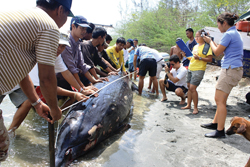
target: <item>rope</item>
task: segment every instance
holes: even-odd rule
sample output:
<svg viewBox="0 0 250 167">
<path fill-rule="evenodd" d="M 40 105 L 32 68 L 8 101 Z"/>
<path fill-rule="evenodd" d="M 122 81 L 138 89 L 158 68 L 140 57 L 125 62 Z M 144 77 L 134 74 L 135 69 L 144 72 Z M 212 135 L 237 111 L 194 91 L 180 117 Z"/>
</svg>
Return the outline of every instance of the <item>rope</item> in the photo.
<svg viewBox="0 0 250 167">
<path fill-rule="evenodd" d="M 128 74 L 122 77 L 115 80 L 104 86 L 95 92 L 88 96 L 89 97 L 90 97 L 97 93 L 103 89 L 107 86 L 115 82 L 128 76 L 136 72 L 136 71 L 133 72 Z M 80 103 L 86 99 L 83 99 L 79 101 L 63 109 L 62 108 L 62 112 L 75 105 L 79 103 Z M 55 145 L 56 146 L 57 139 L 59 131 L 59 124 L 58 122 L 57 128 L 57 132 L 56 136 Z"/>
<path fill-rule="evenodd" d="M 93 95 L 97 93 L 103 89 L 107 86 L 123 78 L 127 77 L 127 76 L 132 74 L 136 72 L 136 71 L 133 72 L 126 75 L 111 82 L 98 90 L 87 97 L 92 97 Z M 75 105 L 79 103 L 80 103 L 86 99 L 83 99 L 79 101 L 63 109 L 62 108 L 62 112 Z"/>
</svg>

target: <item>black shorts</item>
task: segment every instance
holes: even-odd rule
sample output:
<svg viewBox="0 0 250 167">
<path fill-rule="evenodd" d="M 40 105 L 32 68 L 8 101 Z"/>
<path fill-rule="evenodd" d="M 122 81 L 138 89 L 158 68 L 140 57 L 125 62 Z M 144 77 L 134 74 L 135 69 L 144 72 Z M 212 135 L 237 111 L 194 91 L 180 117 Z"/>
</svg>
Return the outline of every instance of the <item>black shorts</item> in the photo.
<svg viewBox="0 0 250 167">
<path fill-rule="evenodd" d="M 143 59 L 140 63 L 139 68 L 139 75 L 141 76 L 145 76 L 147 72 L 148 70 L 149 72 L 149 76 L 154 77 L 152 76 L 156 76 L 157 66 L 156 60 L 152 58 L 145 58 L 147 59 Z"/>
<path fill-rule="evenodd" d="M 167 81 L 169 86 L 168 89 L 166 86 L 166 90 L 170 91 L 175 92 L 175 91 L 177 88 L 181 88 L 185 94 L 188 90 L 186 87 L 182 86 L 177 86 L 171 81 L 169 80 Z"/>
</svg>

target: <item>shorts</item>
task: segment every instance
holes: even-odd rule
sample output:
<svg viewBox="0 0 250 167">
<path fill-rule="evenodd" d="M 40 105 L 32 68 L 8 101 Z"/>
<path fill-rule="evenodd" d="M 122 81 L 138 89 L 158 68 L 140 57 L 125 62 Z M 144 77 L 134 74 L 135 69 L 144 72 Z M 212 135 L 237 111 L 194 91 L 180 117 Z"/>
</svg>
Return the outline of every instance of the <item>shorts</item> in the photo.
<svg viewBox="0 0 250 167">
<path fill-rule="evenodd" d="M 172 81 L 169 80 L 167 81 L 169 86 L 168 89 L 166 86 L 166 90 L 170 91 L 175 92 L 175 91 L 177 88 L 181 88 L 182 89 L 184 94 L 189 90 L 187 88 L 183 86 L 179 86 L 175 85 Z"/>
<path fill-rule="evenodd" d="M 143 59 L 140 63 L 139 68 L 139 76 L 145 76 L 147 72 L 148 70 L 149 72 L 149 76 L 153 77 L 156 76 L 156 72 L 157 66 L 156 60 L 152 58 L 145 58 L 147 59 Z"/>
<path fill-rule="evenodd" d="M 187 83 L 189 83 L 196 86 L 200 86 L 199 85 L 201 82 L 205 73 L 205 71 L 201 70 L 196 71 L 192 71 L 188 70 L 187 77 Z"/>
<path fill-rule="evenodd" d="M 230 69 L 232 68 L 226 69 L 221 69 L 221 73 L 220 74 L 216 85 L 216 89 L 220 90 L 228 94 L 231 92 L 232 88 L 236 86 L 241 79 L 243 74 L 243 68 L 241 67 L 237 67 L 239 68 Z"/>
<path fill-rule="evenodd" d="M 162 64 L 166 63 L 163 61 L 165 60 L 162 60 L 157 62 L 157 67 L 156 78 L 159 79 L 160 77 L 160 71 L 161 73 L 163 66 L 162 68 Z"/>
<path fill-rule="evenodd" d="M 9 94 L 9 97 L 11 101 L 16 107 L 17 108 L 19 108 L 23 102 L 24 102 L 28 99 L 26 95 L 24 93 L 20 87 L 19 89 L 18 89 L 14 91 Z M 6 95 L 0 95 L 0 104 L 2 101 Z"/>
<path fill-rule="evenodd" d="M 129 72 L 134 72 L 134 67 L 133 63 L 129 63 Z"/>
</svg>

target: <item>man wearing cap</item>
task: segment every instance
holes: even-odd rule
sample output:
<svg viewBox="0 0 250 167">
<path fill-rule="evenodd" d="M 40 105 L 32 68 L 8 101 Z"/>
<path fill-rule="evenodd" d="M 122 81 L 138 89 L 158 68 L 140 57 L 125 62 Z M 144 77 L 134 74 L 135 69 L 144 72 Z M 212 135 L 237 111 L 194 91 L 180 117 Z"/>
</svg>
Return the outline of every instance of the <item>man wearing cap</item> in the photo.
<svg viewBox="0 0 250 167">
<path fill-rule="evenodd" d="M 193 32 L 194 34 L 194 32 L 192 28 L 187 28 L 186 31 L 186 35 L 188 39 L 189 37 L 189 39 L 186 43 L 187 46 L 190 50 L 192 53 L 193 48 L 197 43 L 195 39 L 194 38 Z M 183 57 L 183 62 L 182 60 L 183 66 L 187 67 L 188 65 L 189 67 L 189 62 L 190 62 L 184 55 Z"/>
<path fill-rule="evenodd" d="M 73 16 L 72 12 L 70 11 L 72 0 L 37 0 L 37 8 L 0 13 L 0 17 L 1 31 L 0 36 L 1 40 L 0 51 L 0 70 L 1 74 L 0 85 L 0 95 L 2 95 L 6 92 L 9 91 L 19 83 L 22 89 L 39 115 L 52 123 L 61 118 L 61 111 L 57 105 L 56 90 L 56 75 L 50 72 L 54 70 L 54 66 L 59 37 L 59 29 L 66 22 L 68 14 L 69 15 Z M 38 97 L 28 74 L 29 72 L 34 66 L 37 61 L 38 63 L 41 90 L 47 102 L 48 106 L 42 102 Z M 8 135 L 0 112 L 0 129 L 2 132 L 0 136 L 0 161 L 6 159 L 9 144 L 8 139 Z M 49 111 L 52 118 L 52 120 L 48 118 Z"/>
<path fill-rule="evenodd" d="M 80 46 L 81 40 L 86 32 L 87 27 L 89 27 L 87 20 L 87 19 L 82 16 L 76 16 L 71 19 L 71 20 L 69 40 L 70 46 L 66 46 L 65 50 L 61 53 L 62 58 L 68 69 L 73 75 L 79 84 L 82 88 L 86 89 L 85 85 L 86 86 L 89 86 L 91 82 L 92 83 L 102 82 L 102 80 L 98 79 L 99 80 L 94 79 L 89 72 L 90 71 L 91 73 L 95 73 L 95 69 L 85 63 L 83 57 L 82 53 L 80 49 Z M 68 82 L 63 78 L 61 74 L 57 74 L 58 83 L 60 83 L 59 87 L 60 86 L 66 89 L 72 90 Z M 96 90 L 96 88 L 93 89 Z"/>
<path fill-rule="evenodd" d="M 83 38 L 81 39 L 84 40 L 91 40 L 92 39 L 92 35 L 94 28 L 95 30 L 95 25 L 93 23 L 89 23 L 89 27 L 87 27 L 86 33 L 85 33 Z"/>
<path fill-rule="evenodd" d="M 92 40 L 82 42 L 81 44 L 81 48 L 82 54 L 84 58 L 85 63 L 95 69 L 98 74 L 102 76 L 107 76 L 107 74 L 103 72 L 102 72 L 95 66 L 99 65 L 103 69 L 108 72 L 109 75 L 117 75 L 117 73 L 112 71 L 106 64 L 103 60 L 98 54 L 97 48 L 96 47 L 103 44 L 104 43 L 107 32 L 106 31 L 103 27 L 96 27 L 93 32 L 92 35 Z M 99 79 L 99 78 L 95 73 L 94 75 L 95 79 Z"/>
</svg>

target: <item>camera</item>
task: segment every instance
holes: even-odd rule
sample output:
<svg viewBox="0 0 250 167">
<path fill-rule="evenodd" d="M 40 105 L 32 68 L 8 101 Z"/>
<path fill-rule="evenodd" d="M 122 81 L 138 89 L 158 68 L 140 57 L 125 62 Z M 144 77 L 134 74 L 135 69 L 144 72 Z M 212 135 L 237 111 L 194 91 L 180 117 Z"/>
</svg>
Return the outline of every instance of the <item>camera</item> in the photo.
<svg viewBox="0 0 250 167">
<path fill-rule="evenodd" d="M 168 61 L 166 64 L 162 64 L 162 68 L 163 68 L 167 65 L 168 68 L 170 68 L 170 63 Z"/>
<path fill-rule="evenodd" d="M 214 37 L 208 35 L 208 34 L 204 29 L 201 34 L 201 37 L 207 36 L 211 38 L 212 41 L 214 41 Z"/>
</svg>

